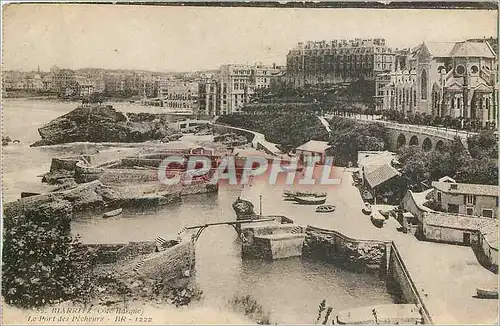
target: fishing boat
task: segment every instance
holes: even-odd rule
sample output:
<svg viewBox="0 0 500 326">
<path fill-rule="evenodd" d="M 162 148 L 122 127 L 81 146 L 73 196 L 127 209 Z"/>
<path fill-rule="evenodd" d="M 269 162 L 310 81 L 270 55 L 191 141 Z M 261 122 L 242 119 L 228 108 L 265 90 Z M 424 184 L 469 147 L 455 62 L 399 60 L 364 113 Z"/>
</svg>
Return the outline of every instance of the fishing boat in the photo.
<svg viewBox="0 0 500 326">
<path fill-rule="evenodd" d="M 321 205 L 316 208 L 316 212 L 321 213 L 325 213 L 334 212 L 335 210 L 335 206 L 333 205 Z"/>
<path fill-rule="evenodd" d="M 485 298 L 498 299 L 498 289 L 494 288 L 477 288 L 477 296 L 481 298 Z"/>
<path fill-rule="evenodd" d="M 325 203 L 326 201 L 326 196 L 319 197 L 313 196 L 296 196 L 295 198 L 294 196 L 294 201 L 300 204 L 313 205 L 320 205 Z"/>
<path fill-rule="evenodd" d="M 379 228 L 382 228 L 385 221 L 386 220 L 384 216 L 377 211 L 374 211 L 371 215 L 371 220 L 374 225 Z"/>
<path fill-rule="evenodd" d="M 103 218 L 107 218 L 119 215 L 122 213 L 122 208 L 119 208 L 105 213 L 103 214 Z"/>
<path fill-rule="evenodd" d="M 365 201 L 364 206 L 362 210 L 364 214 L 369 215 L 372 213 L 372 209 L 370 204 L 366 202 Z"/>
</svg>

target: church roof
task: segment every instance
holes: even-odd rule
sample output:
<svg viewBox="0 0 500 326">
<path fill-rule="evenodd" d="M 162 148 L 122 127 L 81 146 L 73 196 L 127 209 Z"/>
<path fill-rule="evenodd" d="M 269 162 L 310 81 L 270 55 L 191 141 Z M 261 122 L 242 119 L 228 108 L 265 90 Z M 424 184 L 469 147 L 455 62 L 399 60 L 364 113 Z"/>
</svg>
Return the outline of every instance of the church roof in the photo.
<svg viewBox="0 0 500 326">
<path fill-rule="evenodd" d="M 432 56 L 437 57 L 449 57 L 451 52 L 454 47 L 456 43 L 454 42 L 424 42 Z"/>
<path fill-rule="evenodd" d="M 418 50 L 425 46 L 433 57 L 472 57 L 495 58 L 495 54 L 487 42 L 482 42 L 462 41 L 464 42 L 424 42 Z"/>
<path fill-rule="evenodd" d="M 460 42 L 456 43 L 450 54 L 451 57 L 482 57 L 493 58 L 496 56 L 486 42 L 474 42 L 466 41 L 464 42 Z"/>
</svg>

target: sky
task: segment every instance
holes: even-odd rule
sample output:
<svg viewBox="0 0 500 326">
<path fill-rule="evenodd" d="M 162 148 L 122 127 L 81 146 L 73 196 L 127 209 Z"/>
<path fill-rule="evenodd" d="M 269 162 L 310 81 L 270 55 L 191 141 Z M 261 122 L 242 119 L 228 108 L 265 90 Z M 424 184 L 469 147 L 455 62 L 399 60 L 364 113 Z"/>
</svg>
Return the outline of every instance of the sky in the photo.
<svg viewBox="0 0 500 326">
<path fill-rule="evenodd" d="M 3 7 L 3 68 L 27 71 L 39 68 L 46 71 L 54 65 L 64 68 L 76 69 L 89 67 L 111 69 L 141 69 L 155 71 L 191 71 L 209 69 L 217 69 L 220 65 L 230 63 L 253 63 L 257 62 L 285 64 L 287 51 L 301 41 L 383 37 L 393 48 L 412 47 L 426 41 L 459 41 L 468 38 L 497 37 L 497 12 L 493 10 L 449 10 L 339 9 L 228 8 L 204 7 L 176 7 L 76 4 L 12 4 Z"/>
</svg>

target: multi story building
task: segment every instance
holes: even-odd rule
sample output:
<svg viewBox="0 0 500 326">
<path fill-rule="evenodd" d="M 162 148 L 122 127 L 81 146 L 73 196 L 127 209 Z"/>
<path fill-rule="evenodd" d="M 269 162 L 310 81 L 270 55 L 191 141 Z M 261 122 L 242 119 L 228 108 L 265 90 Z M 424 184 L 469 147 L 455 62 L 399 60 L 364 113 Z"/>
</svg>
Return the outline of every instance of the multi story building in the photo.
<svg viewBox="0 0 500 326">
<path fill-rule="evenodd" d="M 220 85 L 219 81 L 215 78 L 209 77 L 199 82 L 199 89 L 198 93 L 199 101 L 199 115 L 206 117 L 216 117 L 222 115 L 222 102 L 220 89 Z M 225 100 L 227 102 L 227 95 Z"/>
<path fill-rule="evenodd" d="M 69 69 L 63 69 L 56 67 L 52 67 L 50 73 L 51 71 L 52 81 L 52 89 L 58 92 L 65 92 L 65 89 L 70 86 L 74 84 L 76 79 L 76 76 L 74 71 Z"/>
<path fill-rule="evenodd" d="M 498 204 L 498 186 L 491 185 L 471 184 L 437 181 L 432 183 L 434 198 L 442 211 L 450 213 L 497 218 Z"/>
<path fill-rule="evenodd" d="M 376 82 L 376 96 L 379 109 L 386 109 L 401 110 L 406 113 L 415 112 L 423 113 L 441 117 L 448 116 L 455 118 L 476 119 L 480 121 L 483 126 L 490 125 L 498 125 L 498 113 L 496 109 L 497 100 L 495 91 L 496 69 L 495 53 L 487 41 L 464 41 L 462 42 L 424 42 L 413 51 L 407 60 L 408 66 L 404 70 L 396 69 L 388 74 L 379 76 Z"/>
<path fill-rule="evenodd" d="M 104 77 L 105 88 L 105 92 L 110 93 L 116 93 L 125 91 L 125 77 L 123 74 L 119 73 L 107 73 Z"/>
<path fill-rule="evenodd" d="M 262 89 L 269 88 L 272 84 L 276 76 L 282 74 L 283 68 L 275 65 L 267 66 L 259 63 L 254 65 L 234 64 L 222 65 L 218 73 L 210 78 L 206 78 L 199 83 L 199 90 L 200 114 L 210 117 L 240 112 L 245 104 L 249 102 L 256 89 Z"/>
<path fill-rule="evenodd" d="M 161 88 L 160 93 L 160 98 L 162 102 L 162 106 L 165 108 L 177 110 L 187 110 L 196 111 L 198 107 L 198 82 L 175 81 L 171 81 L 167 83 L 165 88 Z"/>
<path fill-rule="evenodd" d="M 300 87 L 305 85 L 324 84 L 331 84 L 355 81 L 361 79 L 373 80 L 377 74 L 393 70 L 395 63 L 395 52 L 386 45 L 385 39 L 378 38 L 374 39 L 335 40 L 331 41 L 309 41 L 305 43 L 299 42 L 296 47 L 289 51 L 287 55 L 287 65 L 286 69 L 288 82 L 295 87 Z"/>
</svg>

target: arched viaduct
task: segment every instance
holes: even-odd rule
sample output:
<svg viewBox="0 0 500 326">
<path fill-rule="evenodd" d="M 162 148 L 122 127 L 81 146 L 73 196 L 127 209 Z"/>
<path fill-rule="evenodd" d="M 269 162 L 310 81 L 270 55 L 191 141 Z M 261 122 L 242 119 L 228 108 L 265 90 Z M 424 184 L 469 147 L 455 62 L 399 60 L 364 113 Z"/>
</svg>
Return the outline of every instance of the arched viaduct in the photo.
<svg viewBox="0 0 500 326">
<path fill-rule="evenodd" d="M 417 146 L 426 151 L 434 150 L 434 149 L 438 150 L 453 141 L 456 135 L 460 137 L 463 146 L 467 151 L 467 142 L 462 135 L 459 135 L 452 131 L 451 131 L 429 127 L 399 124 L 390 122 L 380 121 L 376 121 L 384 124 L 388 130 L 389 142 L 389 150 L 394 151 L 406 146 Z M 358 122 L 365 123 L 372 123 L 375 121 L 357 120 Z"/>
</svg>

